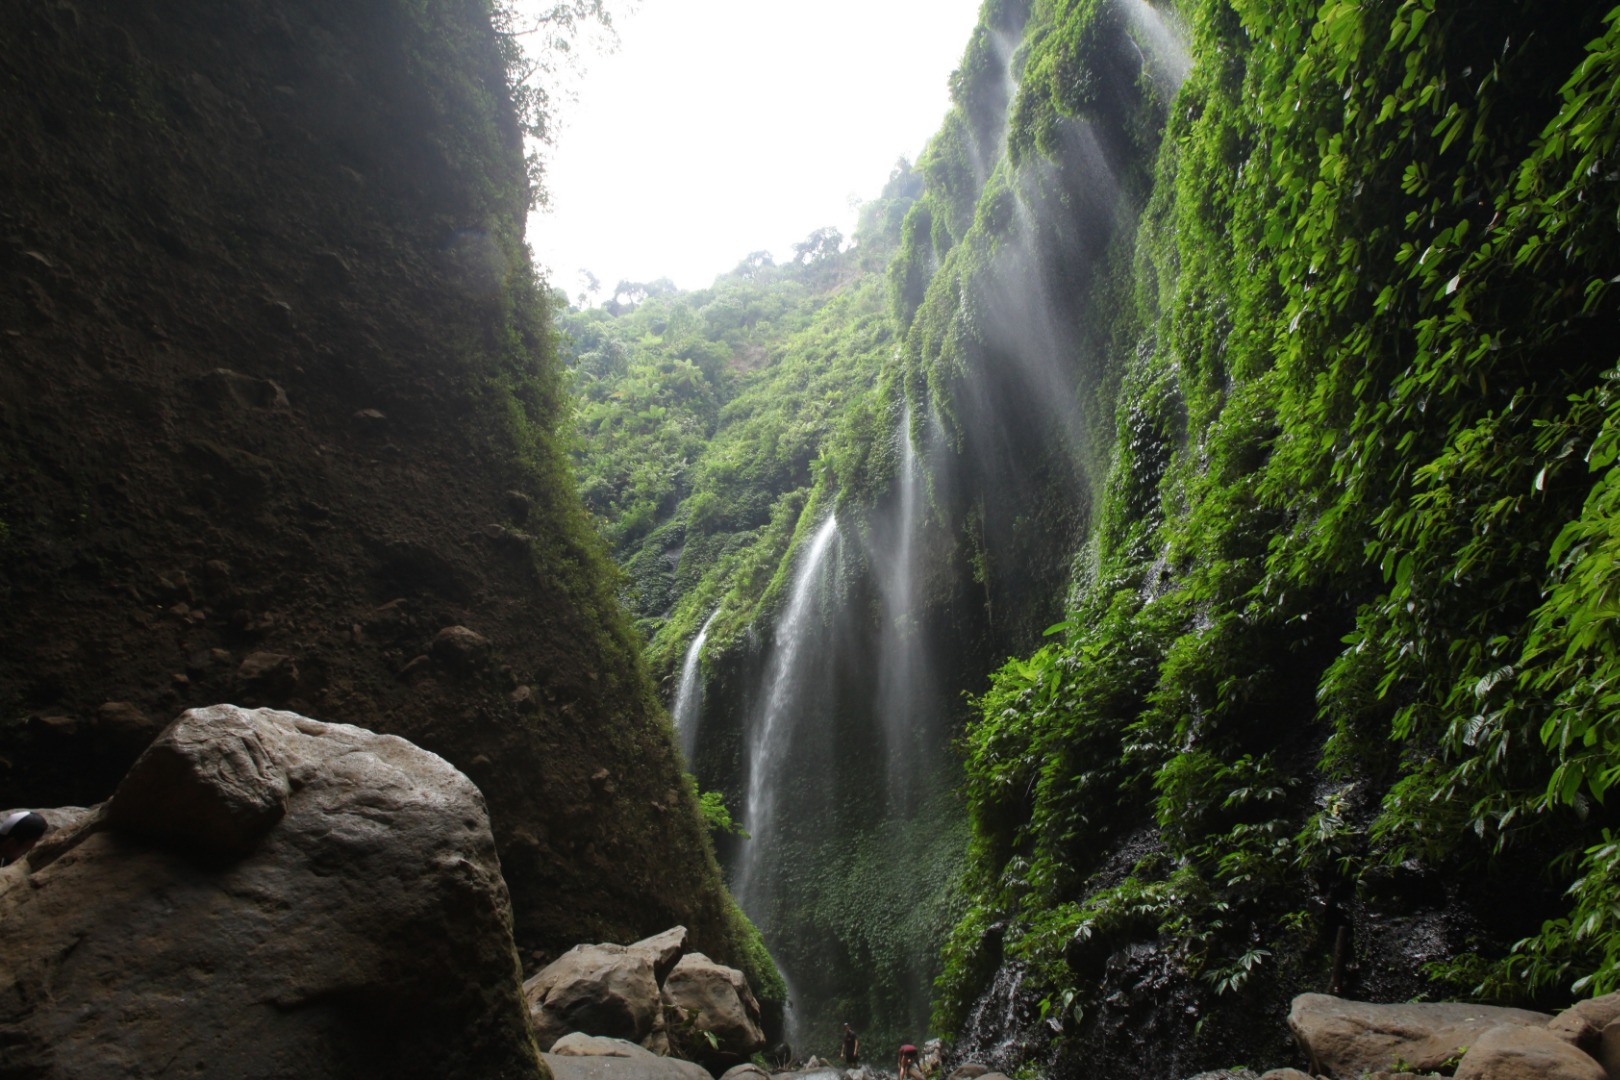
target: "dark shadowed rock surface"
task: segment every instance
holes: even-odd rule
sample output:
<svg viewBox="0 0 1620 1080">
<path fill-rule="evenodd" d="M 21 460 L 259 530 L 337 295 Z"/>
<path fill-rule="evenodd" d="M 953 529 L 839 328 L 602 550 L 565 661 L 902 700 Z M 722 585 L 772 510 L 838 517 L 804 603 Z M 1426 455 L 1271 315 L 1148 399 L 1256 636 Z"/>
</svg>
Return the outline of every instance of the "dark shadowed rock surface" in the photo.
<svg viewBox="0 0 1620 1080">
<path fill-rule="evenodd" d="M 105 810 L 58 815 L 44 841 L 19 864 L 0 870 L 0 921 L 7 941 L 0 962 L 0 1072 L 10 1080 L 88 1080 L 114 1076 L 349 1077 L 363 1061 L 365 1076 L 540 1080 L 544 1075 L 527 1028 L 507 897 L 483 800 L 474 784 L 441 758 L 398 738 L 279 711 L 218 706 L 184 713 L 139 761 Z M 231 823 L 223 831 L 198 825 L 223 806 Z"/>
</svg>

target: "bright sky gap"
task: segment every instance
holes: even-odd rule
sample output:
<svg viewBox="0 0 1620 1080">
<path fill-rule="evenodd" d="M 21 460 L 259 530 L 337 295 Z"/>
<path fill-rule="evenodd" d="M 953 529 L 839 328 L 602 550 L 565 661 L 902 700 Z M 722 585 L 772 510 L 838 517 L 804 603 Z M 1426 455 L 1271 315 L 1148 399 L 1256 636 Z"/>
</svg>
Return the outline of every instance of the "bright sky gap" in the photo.
<svg viewBox="0 0 1620 1080">
<path fill-rule="evenodd" d="M 618 21 L 619 51 L 589 58 L 574 101 L 565 103 L 546 178 L 552 207 L 531 217 L 528 239 L 554 285 L 576 297 L 589 270 L 609 293 L 616 282 L 670 278 L 679 288 L 703 288 L 755 250 L 768 249 L 780 261 L 790 256 L 792 244 L 825 225 L 852 233 L 858 202 L 876 197 L 898 157 L 916 158 L 949 109 L 948 82 L 976 21 L 980 0 L 824 0 L 812 5 L 755 0 L 651 0 Z"/>
</svg>

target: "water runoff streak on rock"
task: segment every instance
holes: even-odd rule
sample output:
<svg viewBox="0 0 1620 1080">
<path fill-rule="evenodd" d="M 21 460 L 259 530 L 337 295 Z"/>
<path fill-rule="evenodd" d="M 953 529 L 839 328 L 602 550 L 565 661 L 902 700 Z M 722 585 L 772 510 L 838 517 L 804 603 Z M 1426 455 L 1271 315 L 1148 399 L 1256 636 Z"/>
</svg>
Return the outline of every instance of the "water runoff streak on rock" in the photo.
<svg viewBox="0 0 1620 1080">
<path fill-rule="evenodd" d="M 699 662 L 709 629 L 719 612 L 718 607 L 708 618 L 690 644 L 684 657 L 678 686 L 672 710 L 673 719 L 686 767 L 691 770 L 702 713 L 702 684 L 699 675 Z"/>
<path fill-rule="evenodd" d="M 814 536 L 796 572 L 788 604 L 776 627 L 774 655 L 767 684 L 766 704 L 747 735 L 749 768 L 744 821 L 751 835 L 738 866 L 735 894 L 743 909 L 757 920 L 768 892 L 768 883 L 760 879 L 761 855 L 773 844 L 779 824 L 774 815 L 775 791 L 784 762 L 783 748 L 788 744 L 801 704 L 803 678 L 799 660 L 813 628 L 812 609 L 823 566 L 837 534 L 836 516 L 830 514 Z"/>
</svg>

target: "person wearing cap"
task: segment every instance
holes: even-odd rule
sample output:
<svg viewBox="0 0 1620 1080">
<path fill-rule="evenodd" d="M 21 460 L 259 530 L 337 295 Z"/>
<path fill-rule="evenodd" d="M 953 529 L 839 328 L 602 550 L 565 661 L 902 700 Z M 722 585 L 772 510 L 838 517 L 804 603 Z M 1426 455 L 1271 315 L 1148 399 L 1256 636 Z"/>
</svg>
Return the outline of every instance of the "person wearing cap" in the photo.
<svg viewBox="0 0 1620 1080">
<path fill-rule="evenodd" d="M 48 829 L 47 821 L 40 814 L 30 811 L 17 811 L 7 816 L 0 824 L 0 866 L 10 865 L 31 850 Z"/>
</svg>

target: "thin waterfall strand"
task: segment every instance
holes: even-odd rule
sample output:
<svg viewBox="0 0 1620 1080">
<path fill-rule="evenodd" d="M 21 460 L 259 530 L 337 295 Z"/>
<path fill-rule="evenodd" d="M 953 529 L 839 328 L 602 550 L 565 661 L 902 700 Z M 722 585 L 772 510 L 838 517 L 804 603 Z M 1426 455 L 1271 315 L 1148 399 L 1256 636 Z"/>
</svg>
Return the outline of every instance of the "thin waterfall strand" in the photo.
<svg viewBox="0 0 1620 1080">
<path fill-rule="evenodd" d="M 879 645 L 879 699 L 888 758 L 888 786 L 890 813 L 903 814 L 912 795 L 916 765 L 914 751 L 917 724 L 925 722 L 923 703 L 928 687 L 915 599 L 917 571 L 915 556 L 917 534 L 921 526 L 919 493 L 921 485 L 920 467 L 910 433 L 910 410 L 906 409 L 898 435 L 901 456 L 892 561 L 882 568 L 880 584 L 884 604 L 883 623 Z"/>
<path fill-rule="evenodd" d="M 682 753 L 688 768 L 692 767 L 702 710 L 702 687 L 699 675 L 699 662 L 709 629 L 719 612 L 717 607 L 706 620 L 686 651 L 672 711 L 674 722 Z"/>
<path fill-rule="evenodd" d="M 766 704 L 748 739 L 749 768 L 744 821 L 752 837 L 745 845 L 734 892 L 746 911 L 759 897 L 759 852 L 771 844 L 775 827 L 773 797 L 787 732 L 781 729 L 795 718 L 791 715 L 800 679 L 798 659 L 812 626 L 810 615 L 821 568 L 837 534 L 836 515 L 829 515 L 811 542 L 796 573 L 788 605 L 776 627 L 776 647 Z"/>
</svg>

